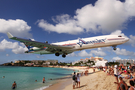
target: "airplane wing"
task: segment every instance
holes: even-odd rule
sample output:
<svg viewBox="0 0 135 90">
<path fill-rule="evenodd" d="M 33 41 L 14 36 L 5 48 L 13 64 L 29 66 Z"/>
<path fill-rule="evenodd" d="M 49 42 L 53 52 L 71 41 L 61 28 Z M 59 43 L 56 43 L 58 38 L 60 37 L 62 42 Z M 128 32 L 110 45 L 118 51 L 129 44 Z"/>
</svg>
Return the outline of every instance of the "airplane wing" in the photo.
<svg viewBox="0 0 135 90">
<path fill-rule="evenodd" d="M 8 32 L 7 34 L 9 39 L 17 40 L 18 41 L 22 42 L 26 45 L 40 48 L 43 49 L 41 48 L 47 47 L 48 49 L 46 50 L 50 51 L 54 51 L 52 50 L 58 51 L 59 50 L 64 52 L 64 51 L 73 49 L 75 47 L 71 46 L 67 46 L 57 45 L 45 43 L 41 42 L 33 41 L 27 39 L 23 39 L 21 38 L 15 37 L 10 33 Z M 72 52 L 71 50 L 70 53 Z"/>
</svg>

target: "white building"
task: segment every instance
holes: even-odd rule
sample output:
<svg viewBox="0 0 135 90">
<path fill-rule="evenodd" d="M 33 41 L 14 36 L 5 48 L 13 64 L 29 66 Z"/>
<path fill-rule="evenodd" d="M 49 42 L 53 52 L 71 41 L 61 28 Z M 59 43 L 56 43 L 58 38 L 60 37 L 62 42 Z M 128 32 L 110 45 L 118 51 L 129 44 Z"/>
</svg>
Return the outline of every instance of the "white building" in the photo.
<svg viewBox="0 0 135 90">
<path fill-rule="evenodd" d="M 131 64 L 134 64 L 135 62 L 135 60 L 133 59 L 119 59 L 121 60 L 116 60 L 117 63 L 118 61 L 121 65 L 123 63 L 125 66 L 127 63 L 127 62 Z"/>
<path fill-rule="evenodd" d="M 99 67 L 100 66 L 105 67 L 108 61 L 97 61 L 93 67 Z"/>
<path fill-rule="evenodd" d="M 97 57 L 93 57 L 77 60 L 79 61 L 72 62 L 72 65 L 76 64 L 74 63 L 79 63 L 81 61 L 84 63 L 88 62 L 88 60 L 96 62 L 95 63 L 94 67 L 95 66 L 105 66 L 108 61 L 103 59 L 103 57 L 99 57 L 95 56 Z"/>
</svg>

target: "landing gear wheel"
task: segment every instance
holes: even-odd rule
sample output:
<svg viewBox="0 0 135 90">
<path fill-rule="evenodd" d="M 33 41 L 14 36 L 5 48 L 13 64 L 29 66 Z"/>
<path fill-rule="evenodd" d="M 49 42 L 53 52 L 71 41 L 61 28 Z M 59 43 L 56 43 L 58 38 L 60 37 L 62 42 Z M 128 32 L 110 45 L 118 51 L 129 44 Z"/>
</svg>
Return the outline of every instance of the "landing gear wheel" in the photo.
<svg viewBox="0 0 135 90">
<path fill-rule="evenodd" d="M 118 49 L 116 47 L 116 45 L 112 46 L 113 47 L 113 51 L 114 50 Z"/>
<path fill-rule="evenodd" d="M 113 50 L 116 50 L 118 48 L 113 48 Z"/>
<path fill-rule="evenodd" d="M 59 53 L 55 53 L 55 56 L 59 56 L 60 54 Z"/>
<path fill-rule="evenodd" d="M 64 58 L 67 56 L 64 54 L 61 56 Z"/>
</svg>

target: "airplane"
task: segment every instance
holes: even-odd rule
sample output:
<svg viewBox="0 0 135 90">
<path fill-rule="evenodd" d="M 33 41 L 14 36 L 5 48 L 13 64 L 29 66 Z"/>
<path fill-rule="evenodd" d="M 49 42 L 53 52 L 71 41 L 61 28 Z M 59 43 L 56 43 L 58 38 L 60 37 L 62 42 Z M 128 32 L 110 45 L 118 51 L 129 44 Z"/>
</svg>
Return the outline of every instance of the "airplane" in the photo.
<svg viewBox="0 0 135 90">
<path fill-rule="evenodd" d="M 93 37 L 85 38 L 78 38 L 80 39 L 66 41 L 54 43 L 49 44 L 48 42 L 42 42 L 34 41 L 30 39 L 24 39 L 16 37 L 15 37 L 10 33 L 8 31 L 7 35 L 9 39 L 11 39 L 19 41 L 25 44 L 28 49 L 28 50 L 24 52 L 27 53 L 33 53 L 42 55 L 43 54 L 55 54 L 55 56 L 63 55 L 62 56 L 63 58 L 67 57 L 65 56 L 71 53 L 76 51 L 80 51 L 86 49 L 90 49 L 103 47 L 107 47 L 112 46 L 114 50 L 116 50 L 116 46 L 122 44 L 127 43 L 125 42 L 129 41 L 129 38 L 119 35 L 105 35 Z"/>
</svg>

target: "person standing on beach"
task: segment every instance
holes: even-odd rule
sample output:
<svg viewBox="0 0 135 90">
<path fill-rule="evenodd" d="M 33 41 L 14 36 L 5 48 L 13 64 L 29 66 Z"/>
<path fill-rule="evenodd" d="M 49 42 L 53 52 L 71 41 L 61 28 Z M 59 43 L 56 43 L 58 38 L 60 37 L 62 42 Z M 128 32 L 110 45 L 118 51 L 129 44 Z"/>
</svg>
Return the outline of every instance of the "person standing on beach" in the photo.
<svg viewBox="0 0 135 90">
<path fill-rule="evenodd" d="M 73 89 L 75 89 L 75 87 L 77 79 L 76 72 L 74 72 L 74 74 L 72 78 L 73 82 Z"/>
<path fill-rule="evenodd" d="M 45 83 L 45 77 L 43 77 L 43 83 Z"/>
<path fill-rule="evenodd" d="M 118 72 L 117 65 L 115 65 L 114 68 L 114 75 L 116 79 L 116 80 L 118 84 Z"/>
<path fill-rule="evenodd" d="M 17 85 L 15 81 L 14 82 L 12 85 L 12 89 L 14 89 L 18 86 Z"/>
<path fill-rule="evenodd" d="M 81 74 L 77 73 L 77 88 L 79 83 L 79 89 L 80 87 L 80 75 Z"/>
</svg>

